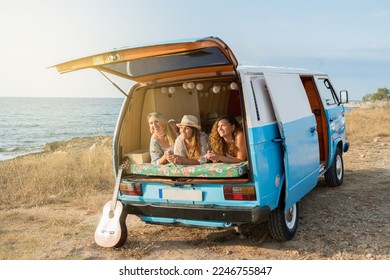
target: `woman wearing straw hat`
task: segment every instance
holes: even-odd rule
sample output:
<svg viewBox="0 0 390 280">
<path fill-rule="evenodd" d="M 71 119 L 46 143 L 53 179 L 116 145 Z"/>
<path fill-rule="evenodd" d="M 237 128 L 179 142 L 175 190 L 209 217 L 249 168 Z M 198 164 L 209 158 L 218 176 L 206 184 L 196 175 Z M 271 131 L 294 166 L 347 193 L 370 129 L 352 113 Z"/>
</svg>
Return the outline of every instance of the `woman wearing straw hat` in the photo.
<svg viewBox="0 0 390 280">
<path fill-rule="evenodd" d="M 208 142 L 208 138 L 207 134 L 201 131 L 201 128 L 197 117 L 192 115 L 184 115 L 181 121 L 177 126 L 180 130 L 180 135 L 176 139 L 174 146 L 174 154 L 169 156 L 168 157 L 168 161 L 176 164 L 193 165 L 202 164 L 207 162 L 206 154 L 209 147 Z"/>
</svg>

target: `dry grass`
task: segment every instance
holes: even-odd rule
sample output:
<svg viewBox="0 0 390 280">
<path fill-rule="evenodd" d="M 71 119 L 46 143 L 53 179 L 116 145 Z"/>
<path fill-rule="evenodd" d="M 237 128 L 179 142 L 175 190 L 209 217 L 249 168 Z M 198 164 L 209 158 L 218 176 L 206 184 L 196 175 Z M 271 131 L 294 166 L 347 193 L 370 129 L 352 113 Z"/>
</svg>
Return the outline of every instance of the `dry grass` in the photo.
<svg viewBox="0 0 390 280">
<path fill-rule="evenodd" d="M 353 143 L 373 142 L 375 138 L 380 137 L 387 138 L 385 137 L 390 137 L 390 107 L 383 107 L 379 108 L 375 108 L 357 109 L 346 113 L 347 135 L 348 139 Z"/>
<path fill-rule="evenodd" d="M 0 182 L 2 186 L 0 201 L 1 208 L 6 208 L 23 205 L 30 206 L 49 204 L 55 204 L 69 201 L 81 203 L 88 206 L 93 206 L 94 202 L 94 197 L 98 194 L 107 193 L 111 192 L 114 184 L 114 180 L 112 164 L 112 153 L 110 148 L 100 146 L 91 150 L 75 151 L 70 152 L 60 151 L 35 155 L 31 155 L 2 162 L 0 162 Z"/>
</svg>

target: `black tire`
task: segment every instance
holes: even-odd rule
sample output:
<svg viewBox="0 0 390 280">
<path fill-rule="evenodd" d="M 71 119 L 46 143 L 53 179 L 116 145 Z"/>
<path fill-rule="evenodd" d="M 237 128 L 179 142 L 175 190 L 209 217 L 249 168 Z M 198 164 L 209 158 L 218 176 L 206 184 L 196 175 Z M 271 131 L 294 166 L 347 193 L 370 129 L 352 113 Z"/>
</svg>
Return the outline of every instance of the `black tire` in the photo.
<svg viewBox="0 0 390 280">
<path fill-rule="evenodd" d="M 326 171 L 325 176 L 325 180 L 328 186 L 331 187 L 338 187 L 342 185 L 344 176 L 344 167 L 342 155 L 340 148 L 336 148 L 334 159 L 330 168 Z"/>
<path fill-rule="evenodd" d="M 299 204 L 297 201 L 291 208 L 284 212 L 284 204 L 282 203 L 274 210 L 271 212 L 269 221 L 268 222 L 270 233 L 273 238 L 279 241 L 286 241 L 291 240 L 294 236 L 296 232 L 298 227 L 299 213 Z"/>
</svg>

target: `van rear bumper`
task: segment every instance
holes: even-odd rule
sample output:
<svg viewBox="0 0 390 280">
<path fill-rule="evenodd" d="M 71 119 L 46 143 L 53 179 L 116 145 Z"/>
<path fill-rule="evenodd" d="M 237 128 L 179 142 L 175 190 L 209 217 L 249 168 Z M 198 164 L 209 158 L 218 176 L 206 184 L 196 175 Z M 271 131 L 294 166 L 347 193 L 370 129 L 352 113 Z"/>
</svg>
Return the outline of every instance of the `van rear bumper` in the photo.
<svg viewBox="0 0 390 280">
<path fill-rule="evenodd" d="M 210 205 L 200 205 L 174 204 L 176 205 L 165 204 L 133 203 L 135 202 L 128 203 L 122 201 L 125 205 L 125 211 L 129 214 L 133 214 L 142 216 L 166 218 L 211 221 L 219 221 L 235 223 L 261 223 L 267 221 L 269 217 L 270 211 L 269 207 L 262 206 L 257 206 L 248 208 L 238 207 L 229 207 Z"/>
</svg>

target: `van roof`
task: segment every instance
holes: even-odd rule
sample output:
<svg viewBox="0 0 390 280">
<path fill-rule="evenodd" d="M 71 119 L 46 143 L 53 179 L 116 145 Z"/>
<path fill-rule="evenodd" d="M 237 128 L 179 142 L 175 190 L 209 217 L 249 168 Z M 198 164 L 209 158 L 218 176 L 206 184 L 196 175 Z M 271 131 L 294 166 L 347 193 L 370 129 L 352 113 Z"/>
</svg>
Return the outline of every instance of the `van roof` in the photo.
<svg viewBox="0 0 390 280">
<path fill-rule="evenodd" d="M 290 74 L 311 75 L 326 75 L 324 72 L 316 71 L 311 70 L 302 68 L 282 67 L 270 66 L 264 66 L 244 65 L 240 65 L 236 68 L 240 73 L 250 75 L 260 75 L 266 73 L 281 73 Z"/>
</svg>

